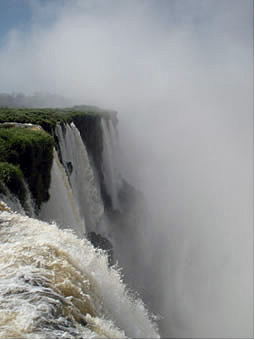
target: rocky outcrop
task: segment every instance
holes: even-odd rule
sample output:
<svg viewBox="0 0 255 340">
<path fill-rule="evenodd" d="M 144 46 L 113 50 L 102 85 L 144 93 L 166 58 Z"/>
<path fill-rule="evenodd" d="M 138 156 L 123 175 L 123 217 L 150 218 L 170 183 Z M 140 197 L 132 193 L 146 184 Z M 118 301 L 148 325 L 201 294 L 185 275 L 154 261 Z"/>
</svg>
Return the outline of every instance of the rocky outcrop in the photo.
<svg viewBox="0 0 255 340">
<path fill-rule="evenodd" d="M 95 248 L 98 248 L 104 250 L 107 254 L 108 258 L 108 262 L 110 266 L 114 264 L 114 260 L 113 247 L 110 241 L 105 237 L 100 234 L 98 234 L 94 232 L 90 232 L 89 234 L 88 232 L 88 240 L 92 243 Z"/>
</svg>

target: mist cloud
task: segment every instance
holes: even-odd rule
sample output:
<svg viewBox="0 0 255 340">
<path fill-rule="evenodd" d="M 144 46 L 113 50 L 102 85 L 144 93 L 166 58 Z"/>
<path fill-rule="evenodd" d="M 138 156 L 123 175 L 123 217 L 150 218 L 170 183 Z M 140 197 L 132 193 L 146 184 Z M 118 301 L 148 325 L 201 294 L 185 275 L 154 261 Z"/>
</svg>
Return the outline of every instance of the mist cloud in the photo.
<svg viewBox="0 0 255 340">
<path fill-rule="evenodd" d="M 70 97 L 77 103 L 93 104 L 119 110 L 123 174 L 145 193 L 150 211 L 153 217 L 145 232 L 151 244 L 151 267 L 158 277 L 152 287 L 162 305 L 160 311 L 166 319 L 163 323 L 164 333 L 176 337 L 192 336 L 197 337 L 252 337 L 252 309 L 252 200 L 253 153 L 252 138 L 253 86 L 252 1 L 237 0 L 215 1 L 84 1 L 75 0 L 44 3 L 29 1 L 33 15 L 30 32 L 10 31 L 7 41 L 0 49 L 0 92 L 23 92 L 46 91 Z M 141 239 L 141 248 L 145 241 Z"/>
</svg>

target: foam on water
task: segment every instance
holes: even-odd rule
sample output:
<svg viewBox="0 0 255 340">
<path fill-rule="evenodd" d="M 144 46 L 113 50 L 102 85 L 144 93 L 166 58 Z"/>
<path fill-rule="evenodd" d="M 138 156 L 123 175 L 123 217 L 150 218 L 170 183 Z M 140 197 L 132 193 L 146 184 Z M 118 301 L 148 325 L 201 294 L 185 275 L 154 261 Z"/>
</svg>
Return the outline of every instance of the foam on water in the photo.
<svg viewBox="0 0 255 340">
<path fill-rule="evenodd" d="M 138 299 L 131 297 L 122 281 L 119 271 L 108 266 L 107 256 L 101 251 L 97 250 L 85 239 L 81 240 L 70 231 L 60 229 L 54 224 L 50 224 L 15 213 L 1 211 L 0 217 L 0 338 L 122 338 L 126 337 L 137 338 L 159 338 L 157 330 L 142 302 Z"/>
</svg>

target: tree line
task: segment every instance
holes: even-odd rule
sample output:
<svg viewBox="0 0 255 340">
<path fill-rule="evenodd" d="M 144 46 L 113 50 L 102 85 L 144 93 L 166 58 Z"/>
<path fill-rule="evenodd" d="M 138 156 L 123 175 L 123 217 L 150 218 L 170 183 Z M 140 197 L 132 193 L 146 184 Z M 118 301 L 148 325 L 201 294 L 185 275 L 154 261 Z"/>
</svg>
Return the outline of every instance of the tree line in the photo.
<svg viewBox="0 0 255 340">
<path fill-rule="evenodd" d="M 12 108 L 21 107 L 39 108 L 54 107 L 67 107 L 72 105 L 70 100 L 62 96 L 53 94 L 45 93 L 35 93 L 32 95 L 26 95 L 22 93 L 14 93 L 10 94 L 6 93 L 0 93 L 0 107 L 8 107 Z"/>
</svg>

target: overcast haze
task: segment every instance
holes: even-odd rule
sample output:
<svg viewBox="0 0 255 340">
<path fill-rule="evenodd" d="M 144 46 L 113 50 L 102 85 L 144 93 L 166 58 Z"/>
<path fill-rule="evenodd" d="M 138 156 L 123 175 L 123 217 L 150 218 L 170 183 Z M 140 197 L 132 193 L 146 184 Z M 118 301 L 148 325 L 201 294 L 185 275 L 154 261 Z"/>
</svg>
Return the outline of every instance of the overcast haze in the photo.
<svg viewBox="0 0 255 340">
<path fill-rule="evenodd" d="M 162 314 L 161 331 L 164 337 L 253 337 L 253 39 L 253 2 L 248 0 L 136 0 L 120 1 L 108 0 L 36 1 L 22 0 L 24 7 L 18 16 L 25 18 L 23 22 L 0 28 L 0 92 L 52 92 L 72 98 L 75 104 L 84 103 L 118 110 L 122 156 L 120 160 L 124 176 L 145 194 L 152 219 L 143 232 L 144 238 L 140 240 L 141 254 L 145 261 L 150 258 L 152 295 L 158 297 L 158 303 L 154 301 L 155 312 Z M 7 2 L 15 4 L 15 0 L 1 2 L 2 16 Z"/>
</svg>

